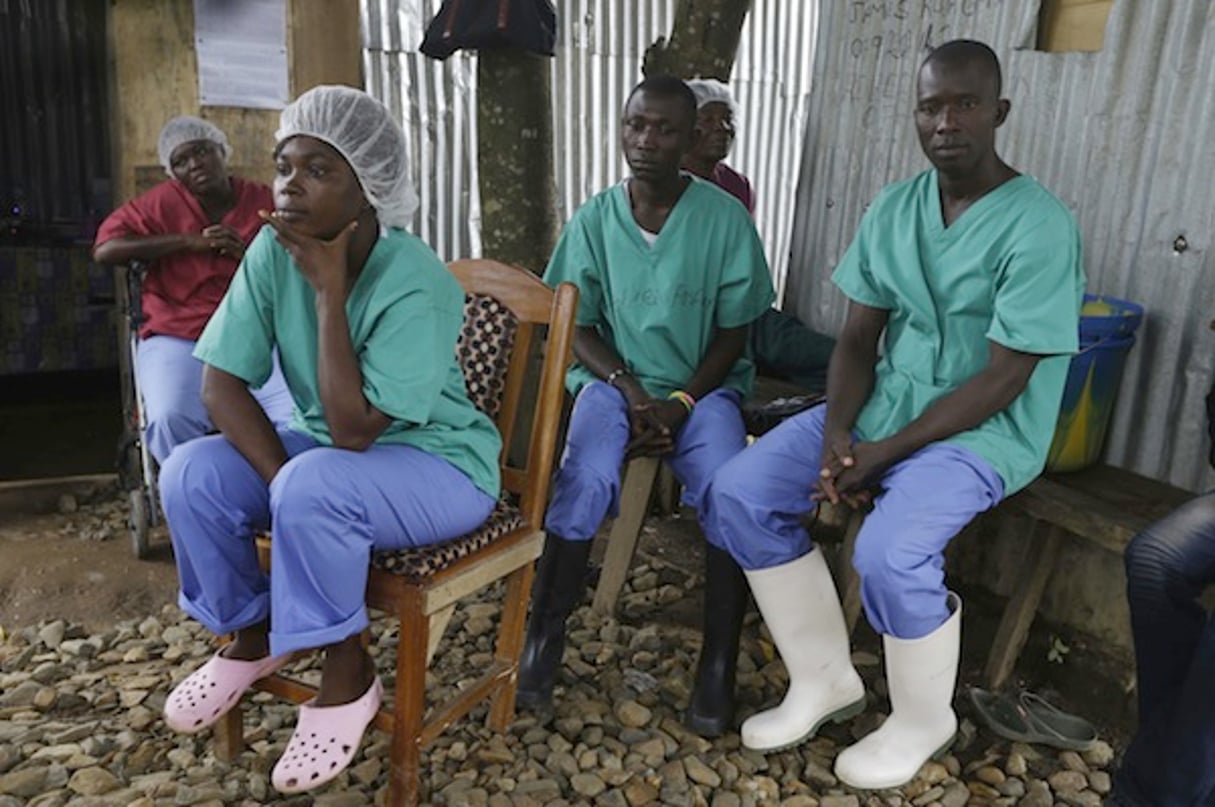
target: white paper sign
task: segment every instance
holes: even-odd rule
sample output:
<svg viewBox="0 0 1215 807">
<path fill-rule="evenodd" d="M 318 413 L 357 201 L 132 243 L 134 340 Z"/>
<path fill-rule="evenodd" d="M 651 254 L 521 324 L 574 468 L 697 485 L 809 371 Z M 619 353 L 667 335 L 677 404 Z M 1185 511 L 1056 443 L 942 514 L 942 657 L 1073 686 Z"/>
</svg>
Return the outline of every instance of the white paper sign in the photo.
<svg viewBox="0 0 1215 807">
<path fill-rule="evenodd" d="M 223 106 L 281 110 L 289 100 L 286 18 L 286 0 L 194 0 L 195 44 L 198 62 L 200 104 L 204 106 Z"/>
</svg>

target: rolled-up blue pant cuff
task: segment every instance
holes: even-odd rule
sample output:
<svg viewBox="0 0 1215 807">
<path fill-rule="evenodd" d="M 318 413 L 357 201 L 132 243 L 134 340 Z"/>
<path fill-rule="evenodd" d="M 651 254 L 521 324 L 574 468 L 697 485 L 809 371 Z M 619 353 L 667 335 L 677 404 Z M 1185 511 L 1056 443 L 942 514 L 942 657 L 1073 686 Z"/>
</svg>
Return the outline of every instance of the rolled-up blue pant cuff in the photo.
<svg viewBox="0 0 1215 807">
<path fill-rule="evenodd" d="M 339 642 L 366 629 L 370 624 L 365 608 L 360 610 L 339 624 L 311 631 L 295 632 L 271 631 L 269 638 L 271 655 L 278 656 L 301 650 L 320 648 Z M 408 641 L 408 637 L 403 637 L 401 641 Z"/>
<path fill-rule="evenodd" d="M 225 620 L 220 620 L 208 611 L 191 601 L 184 592 L 179 592 L 178 602 L 179 607 L 190 616 L 202 624 L 214 634 L 220 635 L 234 632 L 266 620 L 270 610 L 270 596 L 268 592 L 258 594 L 237 614 Z"/>
</svg>

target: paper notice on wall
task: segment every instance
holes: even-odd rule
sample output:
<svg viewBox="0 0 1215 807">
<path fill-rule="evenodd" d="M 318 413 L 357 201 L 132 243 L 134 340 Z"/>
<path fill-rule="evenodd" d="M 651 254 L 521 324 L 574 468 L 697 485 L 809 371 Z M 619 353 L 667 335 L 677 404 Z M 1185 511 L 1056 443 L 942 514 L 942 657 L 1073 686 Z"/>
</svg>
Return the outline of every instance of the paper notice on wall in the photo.
<svg viewBox="0 0 1215 807">
<path fill-rule="evenodd" d="M 194 0 L 195 42 L 198 63 L 200 104 L 204 106 L 223 106 L 281 110 L 288 102 L 288 61 L 286 33 L 286 0 Z"/>
</svg>

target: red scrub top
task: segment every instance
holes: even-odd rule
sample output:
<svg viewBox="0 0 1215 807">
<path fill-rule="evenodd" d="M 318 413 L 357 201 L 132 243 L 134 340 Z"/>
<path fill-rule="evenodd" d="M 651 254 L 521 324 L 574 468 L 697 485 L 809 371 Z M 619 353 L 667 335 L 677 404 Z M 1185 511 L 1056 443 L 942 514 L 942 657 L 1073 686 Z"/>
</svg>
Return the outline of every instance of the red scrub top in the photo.
<svg viewBox="0 0 1215 807">
<path fill-rule="evenodd" d="M 151 264 L 143 286 L 142 303 L 144 322 L 140 329 L 140 338 L 158 334 L 196 340 L 223 297 L 239 263 L 235 259 L 213 253 L 179 252 L 159 259 Z M 171 178 L 118 208 L 102 222 L 95 240 L 96 246 L 122 236 L 148 236 L 191 232 L 198 233 L 215 222 L 209 221 L 196 198 L 177 180 Z M 273 197 L 270 189 L 263 184 L 231 176 L 230 180 L 236 199 L 235 205 L 218 223 L 232 226 L 248 245 L 264 223 L 257 216 L 258 209 L 273 210 Z"/>
</svg>

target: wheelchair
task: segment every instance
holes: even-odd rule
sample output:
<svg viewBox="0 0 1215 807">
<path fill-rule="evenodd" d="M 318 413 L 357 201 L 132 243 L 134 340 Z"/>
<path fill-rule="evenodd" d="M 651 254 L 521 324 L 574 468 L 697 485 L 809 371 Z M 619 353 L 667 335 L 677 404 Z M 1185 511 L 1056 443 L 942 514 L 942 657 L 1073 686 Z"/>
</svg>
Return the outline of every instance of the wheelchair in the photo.
<svg viewBox="0 0 1215 807">
<path fill-rule="evenodd" d="M 147 272 L 147 264 L 133 260 L 129 265 L 115 267 L 115 290 L 119 313 L 119 368 L 122 406 L 123 430 L 119 443 L 117 463 L 120 486 L 127 494 L 129 508 L 128 523 L 133 554 L 139 559 L 144 559 L 149 555 L 151 530 L 159 524 L 161 519 L 156 464 L 144 440 L 147 423 L 137 373 L 139 330 L 144 320 L 141 303 L 143 282 Z"/>
</svg>

